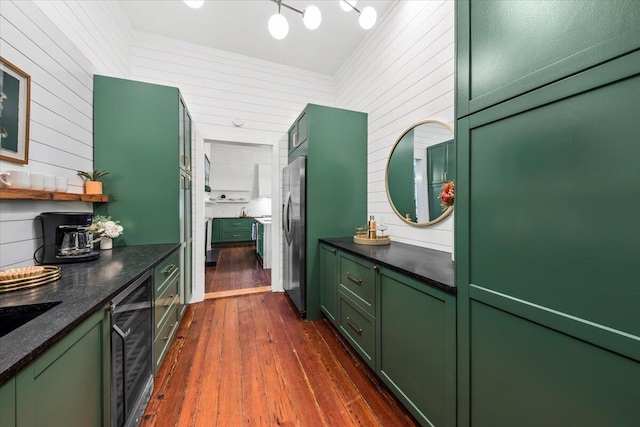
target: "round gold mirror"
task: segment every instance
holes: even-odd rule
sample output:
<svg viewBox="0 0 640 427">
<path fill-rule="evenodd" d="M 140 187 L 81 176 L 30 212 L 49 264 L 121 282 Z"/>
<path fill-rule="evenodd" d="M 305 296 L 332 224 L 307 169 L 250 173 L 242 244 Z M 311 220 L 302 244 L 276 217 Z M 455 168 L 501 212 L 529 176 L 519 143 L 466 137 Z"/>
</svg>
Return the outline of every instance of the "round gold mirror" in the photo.
<svg viewBox="0 0 640 427">
<path fill-rule="evenodd" d="M 436 120 L 424 120 L 413 125 L 403 132 L 396 141 L 387 163 L 385 177 L 386 192 L 390 203 L 396 214 L 405 222 L 414 226 L 426 226 L 440 222 L 453 212 L 453 194 L 449 191 L 455 181 L 455 145 L 453 128 L 446 123 Z"/>
</svg>

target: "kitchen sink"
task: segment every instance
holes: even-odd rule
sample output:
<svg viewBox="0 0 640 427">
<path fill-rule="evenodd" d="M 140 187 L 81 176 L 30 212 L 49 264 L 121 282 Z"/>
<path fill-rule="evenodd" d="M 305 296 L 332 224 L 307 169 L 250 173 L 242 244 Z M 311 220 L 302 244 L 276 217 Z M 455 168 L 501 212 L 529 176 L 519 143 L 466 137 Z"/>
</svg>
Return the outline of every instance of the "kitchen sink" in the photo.
<svg viewBox="0 0 640 427">
<path fill-rule="evenodd" d="M 53 302 L 27 305 L 0 307 L 0 338 L 8 334 L 14 330 L 34 319 L 62 302 L 58 301 L 57 302 Z"/>
</svg>

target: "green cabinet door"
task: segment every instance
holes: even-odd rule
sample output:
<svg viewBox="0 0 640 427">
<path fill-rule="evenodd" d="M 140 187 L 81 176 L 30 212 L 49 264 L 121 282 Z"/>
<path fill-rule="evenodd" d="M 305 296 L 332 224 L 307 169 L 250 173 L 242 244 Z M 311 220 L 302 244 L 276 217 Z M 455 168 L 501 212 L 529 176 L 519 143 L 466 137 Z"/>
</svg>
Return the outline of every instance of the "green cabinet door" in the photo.
<svg viewBox="0 0 640 427">
<path fill-rule="evenodd" d="M 94 168 L 110 171 L 103 179 L 104 191 L 112 196 L 109 202 L 96 207 L 96 213 L 110 215 L 124 226 L 124 234 L 114 241 L 116 245 L 126 245 L 168 243 L 179 243 L 181 235 L 179 201 L 181 189 L 179 154 L 180 147 L 179 140 L 180 127 L 179 112 L 180 105 L 178 89 L 164 86 L 102 76 L 94 76 Z"/>
<path fill-rule="evenodd" d="M 106 310 L 101 310 L 72 331 L 62 340 L 17 375 L 16 380 L 17 427 L 97 427 L 109 425 L 109 373 L 110 365 L 109 348 L 109 324 Z"/>
<path fill-rule="evenodd" d="M 337 312 L 338 290 L 338 251 L 334 248 L 328 245 L 320 244 L 319 253 L 320 251 L 320 264 L 321 310 L 336 327 L 338 316 Z"/>
<path fill-rule="evenodd" d="M 1 386 L 0 387 L 0 426 L 5 427 L 16 427 L 16 383 L 15 378 L 12 378 Z"/>
<path fill-rule="evenodd" d="M 255 223 L 257 228 L 256 243 L 256 251 L 260 258 L 263 259 L 264 257 L 264 224 L 261 223 L 256 221 Z"/>
<path fill-rule="evenodd" d="M 379 318 L 380 332 L 379 347 L 379 375 L 390 388 L 423 426 L 455 426 L 456 410 L 455 378 L 456 362 L 455 350 L 456 324 L 455 296 L 438 290 L 381 267 L 379 271 L 380 307 Z"/>
<path fill-rule="evenodd" d="M 222 241 L 222 219 L 220 218 L 213 218 L 212 221 L 212 236 L 211 240 L 212 244 L 219 243 L 223 242 Z"/>
<path fill-rule="evenodd" d="M 640 2 L 632 0 L 587 1 L 583 0 L 539 1 L 468 0 L 456 1 L 457 86 L 456 109 L 458 118 L 562 79 L 637 49 L 640 38 Z"/>
</svg>

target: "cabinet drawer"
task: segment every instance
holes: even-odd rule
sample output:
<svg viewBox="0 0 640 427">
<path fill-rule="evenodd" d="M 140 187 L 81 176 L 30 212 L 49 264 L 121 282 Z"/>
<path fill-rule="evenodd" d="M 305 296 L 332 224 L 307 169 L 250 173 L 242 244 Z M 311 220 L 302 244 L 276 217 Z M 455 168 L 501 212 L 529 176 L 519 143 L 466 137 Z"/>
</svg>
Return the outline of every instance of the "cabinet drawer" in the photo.
<svg viewBox="0 0 640 427">
<path fill-rule="evenodd" d="M 173 304 L 170 308 L 167 314 L 167 322 L 165 322 L 155 339 L 154 344 L 154 355 L 156 372 L 161 363 L 172 340 L 178 325 L 177 316 L 177 312 L 179 305 Z"/>
<path fill-rule="evenodd" d="M 180 251 L 176 250 L 157 265 L 154 269 L 154 278 L 155 294 L 156 296 L 163 291 L 162 290 L 168 281 L 174 275 L 178 276 L 180 261 Z"/>
<path fill-rule="evenodd" d="M 373 316 L 375 316 L 375 274 L 372 263 L 363 260 L 353 259 L 341 254 L 340 261 L 340 281 L 342 291 L 354 299 L 364 309 Z"/>
<path fill-rule="evenodd" d="M 177 274 L 170 282 L 168 286 L 163 290 L 161 295 L 156 298 L 155 303 L 155 320 L 156 334 L 157 334 L 168 318 L 167 313 L 171 311 L 172 306 L 179 302 L 179 277 Z"/>
<path fill-rule="evenodd" d="M 223 231 L 223 242 L 232 242 L 251 241 L 251 230 L 243 231 L 245 230 L 235 230 L 231 231 Z"/>
<path fill-rule="evenodd" d="M 344 293 L 339 292 L 340 317 L 339 326 L 340 331 L 358 352 L 372 369 L 375 369 L 375 319 L 367 313 L 360 310 L 357 305 L 350 300 Z"/>
<path fill-rule="evenodd" d="M 222 224 L 222 229 L 223 233 L 227 231 L 247 231 L 251 232 L 252 219 L 248 218 L 232 218 L 228 219 L 223 219 Z"/>
</svg>

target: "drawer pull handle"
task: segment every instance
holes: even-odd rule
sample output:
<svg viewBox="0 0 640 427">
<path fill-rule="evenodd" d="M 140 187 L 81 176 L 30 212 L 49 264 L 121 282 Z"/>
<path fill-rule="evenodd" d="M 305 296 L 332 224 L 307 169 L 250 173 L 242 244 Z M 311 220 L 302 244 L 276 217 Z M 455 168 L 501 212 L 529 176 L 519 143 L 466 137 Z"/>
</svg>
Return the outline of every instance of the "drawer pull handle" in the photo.
<svg viewBox="0 0 640 427">
<path fill-rule="evenodd" d="M 234 226 L 239 226 L 242 224 L 240 223 L 233 223 Z"/>
<path fill-rule="evenodd" d="M 233 237 L 240 237 L 240 235 L 238 234 L 234 234 Z"/>
<path fill-rule="evenodd" d="M 374 265 L 373 268 L 374 271 L 377 272 L 379 271 L 379 267 L 376 265 Z"/>
<path fill-rule="evenodd" d="M 351 276 L 350 273 L 347 272 L 347 278 L 351 281 L 358 285 L 362 285 L 362 279 L 357 279 Z"/>
<path fill-rule="evenodd" d="M 165 341 L 168 340 L 172 330 L 174 328 L 175 324 L 171 324 L 169 327 L 169 332 L 167 336 L 163 337 L 164 342 Z"/>
<path fill-rule="evenodd" d="M 348 315 L 347 320 L 348 325 L 359 335 L 362 335 L 363 331 L 363 329 L 358 326 L 352 320 Z"/>
<path fill-rule="evenodd" d="M 168 275 L 172 273 L 175 270 L 176 266 L 177 265 L 171 264 L 170 265 L 166 267 L 163 271 L 163 274 Z"/>
<path fill-rule="evenodd" d="M 168 301 L 170 302 L 165 302 L 164 307 L 168 307 L 171 303 L 172 300 L 174 296 L 173 294 L 167 297 L 167 301 Z"/>
<path fill-rule="evenodd" d="M 332 249 L 332 253 L 335 254 L 336 254 L 336 249 Z"/>
</svg>

